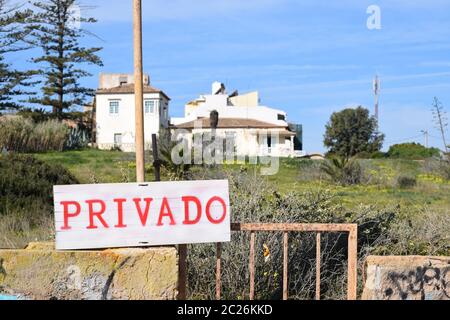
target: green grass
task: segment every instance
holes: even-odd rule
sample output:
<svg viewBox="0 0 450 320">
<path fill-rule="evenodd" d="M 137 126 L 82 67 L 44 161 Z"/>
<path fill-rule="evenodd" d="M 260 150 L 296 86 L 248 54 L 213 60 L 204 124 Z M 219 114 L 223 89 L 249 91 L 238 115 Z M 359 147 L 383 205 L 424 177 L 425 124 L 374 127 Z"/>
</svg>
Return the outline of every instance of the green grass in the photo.
<svg viewBox="0 0 450 320">
<path fill-rule="evenodd" d="M 322 189 L 332 190 L 335 194 L 335 201 L 351 209 L 361 205 L 373 205 L 384 207 L 398 205 L 411 208 L 427 206 L 432 208 L 450 210 L 450 183 L 423 171 L 424 161 L 388 159 L 360 160 L 366 172 L 371 177 L 369 182 L 361 185 L 351 186 L 339 186 L 327 180 L 320 170 L 320 162 L 309 160 L 287 159 L 280 159 L 279 172 L 275 175 L 265 177 L 269 182 L 275 184 L 280 191 L 284 193 L 294 191 L 310 191 Z M 83 183 L 91 183 L 95 181 L 103 183 L 134 181 L 135 177 L 134 154 L 117 151 L 104 151 L 92 149 L 87 149 L 79 151 L 53 152 L 35 154 L 38 158 L 53 163 L 59 163 L 67 168 Z M 395 180 L 398 175 L 405 175 L 418 177 L 418 185 L 409 189 L 401 189 L 395 186 Z M 152 166 L 148 162 L 146 176 L 148 180 L 153 180 Z M 249 170 L 258 174 L 260 167 L 244 165 Z M 236 169 L 242 169 L 242 165 L 227 165 L 227 168 Z"/>
<path fill-rule="evenodd" d="M 118 151 L 105 151 L 93 149 L 85 149 L 87 150 L 56 152 L 51 152 L 34 154 L 37 158 L 52 163 L 57 163 L 62 165 L 68 169 L 78 178 L 81 183 L 92 183 L 95 178 L 98 182 L 107 183 L 122 182 L 123 171 L 129 175 L 131 182 L 135 177 L 135 171 L 133 167 L 128 166 L 134 159 L 134 154 L 130 153 L 125 153 Z"/>
</svg>

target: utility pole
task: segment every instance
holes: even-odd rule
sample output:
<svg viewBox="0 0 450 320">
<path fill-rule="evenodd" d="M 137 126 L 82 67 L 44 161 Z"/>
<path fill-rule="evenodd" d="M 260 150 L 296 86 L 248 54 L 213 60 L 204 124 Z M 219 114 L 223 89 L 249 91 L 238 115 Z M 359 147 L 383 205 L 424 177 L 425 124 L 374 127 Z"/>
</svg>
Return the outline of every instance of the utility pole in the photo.
<svg viewBox="0 0 450 320">
<path fill-rule="evenodd" d="M 374 110 L 375 108 L 375 116 L 377 123 L 377 128 L 379 127 L 378 122 L 379 124 L 379 100 L 380 82 L 378 76 L 379 75 L 376 75 L 373 81 L 373 87 L 375 99 Z"/>
<path fill-rule="evenodd" d="M 137 182 L 145 182 L 145 169 L 144 146 L 144 132 L 143 109 L 143 75 L 142 52 L 142 11 L 141 0 L 133 0 L 133 21 L 134 55 L 134 77 L 135 107 L 135 144 L 136 166 L 136 176 Z"/>
<path fill-rule="evenodd" d="M 425 142 L 425 147 L 428 148 L 428 138 L 429 134 L 428 130 L 421 130 L 421 134 L 422 133 L 424 134 Z"/>
</svg>

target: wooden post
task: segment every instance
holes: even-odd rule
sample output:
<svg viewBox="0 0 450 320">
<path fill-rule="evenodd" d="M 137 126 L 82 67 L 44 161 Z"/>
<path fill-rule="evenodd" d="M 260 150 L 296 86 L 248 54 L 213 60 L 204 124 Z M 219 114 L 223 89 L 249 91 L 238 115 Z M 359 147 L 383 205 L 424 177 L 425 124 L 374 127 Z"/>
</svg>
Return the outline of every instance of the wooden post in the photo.
<svg viewBox="0 0 450 320">
<path fill-rule="evenodd" d="M 186 258 L 187 256 L 187 245 L 185 244 L 179 244 L 178 247 L 179 270 L 178 279 L 178 300 L 186 300 L 187 292 L 186 288 L 187 272 Z"/>
<path fill-rule="evenodd" d="M 221 298 L 221 259 L 222 245 L 220 242 L 216 244 L 216 300 L 220 300 Z"/>
<path fill-rule="evenodd" d="M 136 165 L 136 176 L 137 182 L 145 182 L 144 136 L 143 105 L 143 74 L 142 51 L 142 13 L 141 0 L 133 0 L 133 20 L 134 54 L 134 75 L 135 107 L 135 143 Z"/>
<path fill-rule="evenodd" d="M 287 300 L 288 298 L 288 232 L 284 232 L 283 235 L 283 300 Z"/>
<path fill-rule="evenodd" d="M 317 233 L 316 236 L 316 300 L 320 300 L 320 296 L 321 294 L 320 289 L 321 279 L 321 233 Z"/>
<path fill-rule="evenodd" d="M 347 296 L 348 300 L 356 300 L 357 296 L 357 225 L 353 225 L 349 232 L 348 241 L 348 289 Z"/>
<path fill-rule="evenodd" d="M 255 288 L 255 232 L 252 231 L 250 235 L 250 255 L 249 259 L 250 285 L 250 289 L 249 300 L 254 300 Z"/>
</svg>

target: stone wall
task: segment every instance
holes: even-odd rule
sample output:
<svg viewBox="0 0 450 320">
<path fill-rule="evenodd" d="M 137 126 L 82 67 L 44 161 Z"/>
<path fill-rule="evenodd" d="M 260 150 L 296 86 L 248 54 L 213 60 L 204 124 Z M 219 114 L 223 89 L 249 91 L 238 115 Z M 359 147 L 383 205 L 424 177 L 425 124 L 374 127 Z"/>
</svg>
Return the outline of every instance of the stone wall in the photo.
<svg viewBox="0 0 450 320">
<path fill-rule="evenodd" d="M 369 256 L 366 261 L 365 273 L 366 279 L 364 289 L 362 296 L 362 300 L 450 300 L 450 257 L 403 256 Z"/>
<path fill-rule="evenodd" d="M 32 243 L 24 250 L 0 250 L 0 293 L 12 294 L 27 299 L 83 299 L 90 300 L 113 299 L 175 299 L 177 294 L 178 263 L 177 250 L 173 247 L 137 248 L 111 249 L 100 251 L 54 251 L 54 243 Z"/>
</svg>

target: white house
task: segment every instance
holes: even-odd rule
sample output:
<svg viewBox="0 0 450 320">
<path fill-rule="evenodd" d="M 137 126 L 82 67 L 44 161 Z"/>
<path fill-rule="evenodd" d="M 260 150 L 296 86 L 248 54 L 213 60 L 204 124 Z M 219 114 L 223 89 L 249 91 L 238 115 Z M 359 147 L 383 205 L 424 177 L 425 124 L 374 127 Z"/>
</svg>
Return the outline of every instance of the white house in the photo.
<svg viewBox="0 0 450 320">
<path fill-rule="evenodd" d="M 224 84 L 214 81 L 211 94 L 205 94 L 185 105 L 185 116 L 181 118 L 171 118 L 171 124 L 172 132 L 182 131 L 183 137 L 189 141 L 192 148 L 195 136 L 209 134 L 211 130 L 209 120 L 211 111 L 215 110 L 219 113 L 219 118 L 216 135 L 226 141 L 231 141 L 234 146 L 234 153 L 238 156 L 261 156 L 290 157 L 301 155 L 301 125 L 288 125 L 286 112 L 265 106 L 260 105 L 258 92 L 251 92 L 240 96 L 237 91 L 227 95 Z"/>
<path fill-rule="evenodd" d="M 99 88 L 96 92 L 95 107 L 96 135 L 96 144 L 101 149 L 119 148 L 124 151 L 131 152 L 135 151 L 135 115 L 134 80 L 133 75 L 125 74 L 100 74 L 99 84 Z M 167 128 L 169 123 L 168 111 L 170 98 L 161 90 L 150 85 L 149 75 L 144 76 L 144 130 L 145 148 L 150 150 L 151 144 L 151 135 L 154 133 L 158 134 L 160 128 L 163 127 Z"/>
</svg>

